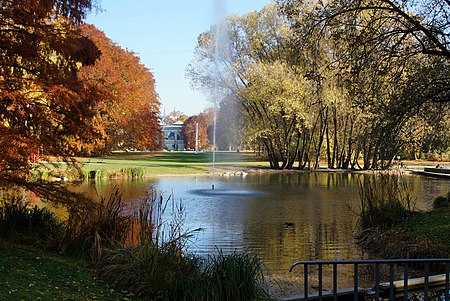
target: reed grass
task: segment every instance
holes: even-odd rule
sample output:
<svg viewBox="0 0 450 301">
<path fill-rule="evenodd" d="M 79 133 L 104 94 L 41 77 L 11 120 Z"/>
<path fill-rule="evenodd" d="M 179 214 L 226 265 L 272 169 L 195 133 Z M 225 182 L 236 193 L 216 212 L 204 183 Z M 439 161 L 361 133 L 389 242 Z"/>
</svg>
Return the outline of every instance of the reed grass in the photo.
<svg viewBox="0 0 450 301">
<path fill-rule="evenodd" d="M 181 202 L 175 203 L 172 197 L 166 198 L 152 190 L 148 197 L 134 215 L 133 225 L 138 228 L 137 235 L 133 240 L 131 245 L 107 250 L 97 264 L 97 272 L 100 278 L 109 283 L 122 289 L 128 289 L 137 295 L 151 299 L 174 300 L 200 300 L 202 292 L 199 288 L 203 281 L 200 266 L 200 261 L 197 257 L 189 255 L 186 251 L 187 242 L 199 229 L 184 232 L 182 225 L 184 218 L 184 208 Z"/>
<path fill-rule="evenodd" d="M 359 183 L 360 206 L 359 221 L 361 230 L 375 227 L 384 228 L 390 227 L 399 221 L 413 214 L 415 206 L 415 202 L 410 193 L 411 190 L 408 184 L 405 176 L 400 173 L 391 173 L 387 174 L 382 173 L 369 177 L 365 177 L 363 182 Z"/>
<path fill-rule="evenodd" d="M 210 256 L 206 266 L 206 273 L 208 281 L 207 292 L 207 300 L 234 300 L 238 301 L 257 300 L 270 300 L 270 297 L 264 288 L 263 266 L 260 260 L 257 256 L 246 253 L 241 254 L 236 252 L 229 255 L 224 255 L 220 249 L 217 255 Z"/>
<path fill-rule="evenodd" d="M 172 196 L 165 198 L 153 190 L 134 216 L 134 224 L 138 230 L 131 245 L 107 250 L 97 264 L 97 273 L 100 279 L 122 290 L 128 289 L 137 296 L 152 300 L 268 300 L 269 296 L 263 288 L 263 281 L 262 264 L 256 256 L 234 253 L 230 255 L 225 255 L 220 251 L 218 255 L 202 259 L 188 252 L 188 245 L 190 241 L 201 228 L 184 230 L 183 225 L 185 214 L 185 209 L 181 201 L 175 202 Z"/>
<path fill-rule="evenodd" d="M 103 168 L 92 170 L 88 170 L 85 175 L 86 178 L 91 179 L 100 180 L 104 179 L 123 178 L 132 178 L 130 179 L 143 178 L 144 176 L 144 172 L 143 168 L 139 167 L 133 167 L 129 167 L 121 168 L 117 170 L 113 169 L 107 170 Z"/>
<path fill-rule="evenodd" d="M 64 235 L 60 247 L 60 251 L 67 254 L 88 257 L 95 261 L 101 257 L 104 249 L 122 245 L 125 243 L 129 227 L 131 221 L 130 217 L 123 214 L 123 210 L 122 195 L 116 186 L 108 199 L 102 197 L 100 203 L 77 204 L 68 207 L 69 217 L 65 224 Z"/>
<path fill-rule="evenodd" d="M 94 263 L 97 276 L 115 289 L 150 300 L 268 300 L 269 296 L 263 289 L 262 264 L 255 255 L 233 253 L 225 256 L 220 250 L 218 255 L 203 259 L 188 252 L 189 241 L 202 229 L 184 229 L 185 209 L 181 201 L 175 202 L 172 196 L 166 198 L 153 190 L 135 212 L 129 214 L 132 208 L 125 208 L 120 191 L 116 188 L 108 198 L 102 198 L 99 203 L 81 201 L 66 205 L 70 217 L 64 222 L 57 221 L 56 217 L 46 209 L 32 208 L 20 198 L 9 198 L 9 202 L 2 202 L 0 208 L 0 234 L 30 233 L 32 237 L 39 233 L 40 239 L 47 243 L 51 241 L 55 250 L 62 254 L 85 258 Z"/>
<path fill-rule="evenodd" d="M 390 258 L 432 258 L 448 256 L 449 248 L 448 238 L 449 224 L 449 213 L 448 208 L 441 208 L 428 212 L 420 212 L 415 210 L 414 201 L 410 194 L 411 189 L 408 185 L 404 176 L 397 174 L 381 174 L 374 177 L 368 178 L 366 182 L 361 183 L 359 188 L 361 204 L 359 216 L 359 230 L 356 235 L 359 243 L 362 247 L 377 257 Z M 443 200 L 448 200 L 444 197 L 439 197 L 437 201 L 441 207 Z"/>
<path fill-rule="evenodd" d="M 62 232 L 62 225 L 55 215 L 46 208 L 39 208 L 36 206 L 31 206 L 29 202 L 23 200 L 21 196 L 12 193 L 7 199 L 0 199 L 0 236 L 14 240 L 25 241 L 34 244 L 38 244 L 45 248 L 50 248 L 54 247 Z"/>
</svg>

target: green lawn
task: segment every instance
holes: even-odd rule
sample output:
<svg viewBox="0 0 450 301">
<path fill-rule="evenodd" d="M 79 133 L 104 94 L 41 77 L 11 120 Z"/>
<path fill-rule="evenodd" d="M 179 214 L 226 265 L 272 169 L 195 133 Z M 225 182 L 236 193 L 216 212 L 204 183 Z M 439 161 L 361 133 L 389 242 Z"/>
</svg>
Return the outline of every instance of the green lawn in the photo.
<svg viewBox="0 0 450 301">
<path fill-rule="evenodd" d="M 29 247 L 14 244 L 0 239 L 0 300 L 103 300 L 138 300 L 137 298 L 116 292 L 110 289 L 103 283 L 94 278 L 87 263 L 83 261 L 61 256 Z"/>
<path fill-rule="evenodd" d="M 400 223 L 399 226 L 413 237 L 418 239 L 425 238 L 429 239 L 444 247 L 448 250 L 448 254 L 450 255 L 450 209 L 443 209 L 435 210 L 428 212 L 420 213 Z"/>
<path fill-rule="evenodd" d="M 91 170 L 102 170 L 108 173 L 122 168 L 133 167 L 138 167 L 143 170 L 144 176 L 161 175 L 172 175 L 195 174 L 207 173 L 211 172 L 212 164 L 212 152 L 205 152 L 197 154 L 193 152 L 156 152 L 154 153 L 118 153 L 103 157 L 85 158 L 78 158 L 78 161 L 84 164 L 83 168 L 87 173 Z M 217 152 L 216 157 L 215 166 L 220 169 L 233 167 L 238 168 L 264 168 L 269 166 L 262 158 L 252 153 L 239 153 Z"/>
</svg>

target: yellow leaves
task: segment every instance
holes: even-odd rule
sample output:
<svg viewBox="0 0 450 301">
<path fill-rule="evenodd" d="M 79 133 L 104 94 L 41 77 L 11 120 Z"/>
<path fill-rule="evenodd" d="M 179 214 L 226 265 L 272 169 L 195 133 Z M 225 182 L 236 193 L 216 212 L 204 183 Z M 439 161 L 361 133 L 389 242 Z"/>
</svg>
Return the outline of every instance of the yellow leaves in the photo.
<svg viewBox="0 0 450 301">
<path fill-rule="evenodd" d="M 247 75 L 251 84 L 244 92 L 247 99 L 252 102 L 258 102 L 265 105 L 267 110 L 272 114 L 277 115 L 282 115 L 284 119 L 302 115 L 306 109 L 308 99 L 307 94 L 309 84 L 303 76 L 297 71 L 295 67 L 289 66 L 284 62 L 276 61 L 271 64 L 253 64 Z"/>
</svg>

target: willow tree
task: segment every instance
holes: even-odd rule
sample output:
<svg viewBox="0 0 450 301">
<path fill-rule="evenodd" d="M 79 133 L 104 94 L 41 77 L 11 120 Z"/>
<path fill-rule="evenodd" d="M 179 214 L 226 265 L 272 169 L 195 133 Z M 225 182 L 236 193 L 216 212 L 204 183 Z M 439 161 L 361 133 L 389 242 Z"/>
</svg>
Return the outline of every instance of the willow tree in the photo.
<svg viewBox="0 0 450 301">
<path fill-rule="evenodd" d="M 279 169 L 292 168 L 296 160 L 301 144 L 302 135 L 310 129 L 313 122 L 311 119 L 313 106 L 308 99 L 308 81 L 294 68 L 279 61 L 269 64 L 258 64 L 249 69 L 246 75 L 251 84 L 243 91 L 242 104 L 252 121 L 248 128 L 249 134 L 261 140 L 267 150 L 270 164 L 272 168 Z"/>
<path fill-rule="evenodd" d="M 218 52 L 215 48 L 215 37 L 218 33 L 216 27 L 200 35 L 195 53 L 195 60 L 188 68 L 188 73 L 194 85 L 210 91 L 220 91 L 223 99 L 236 99 L 246 122 L 246 136 L 248 140 L 255 140 L 261 142 L 265 147 L 271 167 L 277 169 L 292 168 L 300 152 L 308 143 L 302 142 L 311 126 L 312 106 L 308 101 L 309 81 L 305 75 L 305 70 L 291 67 L 290 60 L 294 58 L 293 50 L 289 45 L 290 30 L 283 18 L 279 16 L 276 5 L 269 5 L 260 11 L 248 14 L 241 17 L 231 16 L 227 18 L 225 35 L 228 39 L 226 52 Z M 218 75 L 217 70 L 222 71 Z"/>
<path fill-rule="evenodd" d="M 289 21 L 299 48 L 306 40 L 325 46 L 334 58 L 328 62 L 327 68 L 333 70 L 336 76 L 334 81 L 342 90 L 348 104 L 346 108 L 358 123 L 352 123 L 351 139 L 347 141 L 349 151 L 353 148 L 353 160 L 345 160 L 354 166 L 359 166 L 359 158 L 363 160 L 362 169 L 388 167 L 393 157 L 414 142 L 407 133 L 422 136 L 426 132 L 412 131 L 418 124 L 437 122 L 427 115 L 427 110 L 439 113 L 442 117 L 448 109 L 449 88 L 448 41 L 448 3 L 443 1 L 393 1 L 387 0 L 365 1 L 316 1 L 307 5 L 301 0 L 280 0 L 282 10 Z M 333 152 L 338 139 L 327 145 L 333 145 Z M 334 165 L 329 159 L 335 156 L 328 155 L 329 165 Z M 333 125 L 335 130 L 338 136 L 337 126 Z"/>
</svg>

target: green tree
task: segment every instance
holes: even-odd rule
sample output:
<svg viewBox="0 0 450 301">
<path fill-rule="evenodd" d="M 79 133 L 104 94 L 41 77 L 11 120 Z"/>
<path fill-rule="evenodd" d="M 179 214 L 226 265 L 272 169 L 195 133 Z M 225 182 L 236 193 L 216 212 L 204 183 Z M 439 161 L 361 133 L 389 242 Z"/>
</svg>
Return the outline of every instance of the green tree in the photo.
<svg viewBox="0 0 450 301">
<path fill-rule="evenodd" d="M 448 49 L 448 3 L 409 1 L 333 1 L 327 2 L 317 1 L 313 5 L 305 6 L 303 1 L 288 0 L 279 2 L 297 37 L 295 43 L 314 43 L 326 46 L 333 58 L 326 67 L 334 71 L 338 79 L 336 83 L 342 87 L 348 103 L 345 107 L 348 112 L 356 112 L 358 123 L 351 122 L 351 139 L 347 145 L 356 151 L 353 156 L 349 150 L 346 154 L 355 159 L 348 161 L 353 166 L 357 165 L 360 154 L 363 161 L 362 169 L 388 167 L 396 153 L 400 152 L 417 142 L 404 133 L 421 134 L 413 125 L 419 116 L 424 121 L 431 118 L 424 118 L 424 108 L 439 107 L 444 110 L 448 101 L 449 84 L 448 79 L 449 74 L 447 53 Z M 334 165 L 332 152 L 339 141 L 335 136 L 332 143 L 327 139 L 329 166 Z M 327 125 L 327 138 L 332 127 L 338 127 Z"/>
<path fill-rule="evenodd" d="M 303 94 L 297 94 L 306 82 L 303 76 L 294 69 L 289 69 L 285 61 L 289 56 L 288 45 L 284 44 L 284 36 L 288 34 L 289 29 L 284 22 L 277 14 L 277 9 L 275 5 L 270 5 L 259 12 L 251 13 L 242 17 L 230 16 L 226 21 L 226 35 L 230 42 L 226 46 L 229 50 L 219 52 L 221 56 L 217 57 L 215 37 L 218 33 L 216 28 L 199 36 L 198 43 L 195 54 L 195 60 L 188 68 L 188 72 L 194 85 L 202 87 L 207 90 L 218 99 L 223 101 L 223 108 L 227 104 L 226 99 L 236 101 L 247 123 L 246 130 L 247 140 L 260 140 L 265 146 L 272 168 L 291 168 L 296 160 L 299 141 L 299 129 L 297 123 L 302 117 L 303 112 L 294 112 L 301 107 L 301 102 L 297 101 Z M 216 73 L 219 68 L 220 76 Z M 283 87 L 276 87 L 279 83 Z M 220 90 L 220 97 L 216 94 Z M 297 97 L 290 100 L 290 96 Z"/>
</svg>

